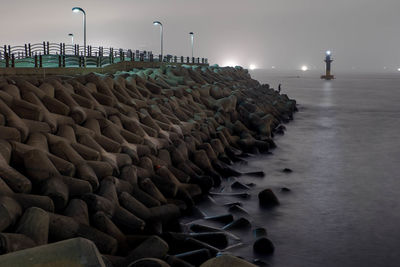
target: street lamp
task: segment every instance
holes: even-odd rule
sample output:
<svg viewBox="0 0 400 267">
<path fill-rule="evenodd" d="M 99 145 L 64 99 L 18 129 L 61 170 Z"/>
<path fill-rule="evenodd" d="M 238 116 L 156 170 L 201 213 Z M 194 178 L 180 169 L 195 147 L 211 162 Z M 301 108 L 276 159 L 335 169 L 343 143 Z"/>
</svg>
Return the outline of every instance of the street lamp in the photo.
<svg viewBox="0 0 400 267">
<path fill-rule="evenodd" d="M 83 14 L 84 33 L 84 55 L 86 58 L 86 13 L 82 8 L 78 7 L 73 7 L 72 10 L 75 14 L 76 13 L 82 12 Z"/>
<path fill-rule="evenodd" d="M 68 36 L 71 37 L 71 44 L 74 45 L 74 34 L 73 33 L 69 33 Z"/>
<path fill-rule="evenodd" d="M 163 58 L 163 27 L 162 23 L 158 21 L 154 21 L 153 24 L 154 25 L 158 25 L 160 26 L 160 30 L 161 46 L 161 62 Z"/>
<path fill-rule="evenodd" d="M 194 33 L 192 32 L 189 33 L 191 37 L 191 46 L 192 58 L 192 60 L 194 56 L 193 52 L 194 40 Z"/>
</svg>

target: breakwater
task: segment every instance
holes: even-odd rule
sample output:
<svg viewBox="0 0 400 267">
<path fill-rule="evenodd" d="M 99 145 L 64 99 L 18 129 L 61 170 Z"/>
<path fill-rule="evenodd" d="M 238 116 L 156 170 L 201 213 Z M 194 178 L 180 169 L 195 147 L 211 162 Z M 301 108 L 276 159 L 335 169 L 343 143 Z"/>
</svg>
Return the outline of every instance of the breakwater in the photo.
<svg viewBox="0 0 400 267">
<path fill-rule="evenodd" d="M 51 77 L 46 79 L 31 77 L 27 78 L 17 77 L 0 78 L 0 213 L 0 250 L 2 254 L 76 237 L 83 237 L 93 241 L 107 262 L 115 266 L 126 266 L 143 258 L 157 258 L 173 266 L 179 263 L 198 265 L 218 253 L 216 246 L 222 249 L 228 245 L 227 238 L 231 222 L 227 222 L 226 231 L 205 235 L 177 234 L 182 231 L 177 220 L 183 214 L 189 211 L 197 199 L 219 185 L 224 177 L 241 175 L 228 166 L 233 161 L 239 161 L 242 154 L 250 152 L 266 152 L 275 145 L 272 139 L 274 131 L 281 130 L 280 124 L 291 119 L 296 107 L 295 101 L 252 79 L 246 69 L 197 66 L 163 66 L 156 68 L 117 72 L 111 75 L 88 74 L 72 78 Z"/>
</svg>

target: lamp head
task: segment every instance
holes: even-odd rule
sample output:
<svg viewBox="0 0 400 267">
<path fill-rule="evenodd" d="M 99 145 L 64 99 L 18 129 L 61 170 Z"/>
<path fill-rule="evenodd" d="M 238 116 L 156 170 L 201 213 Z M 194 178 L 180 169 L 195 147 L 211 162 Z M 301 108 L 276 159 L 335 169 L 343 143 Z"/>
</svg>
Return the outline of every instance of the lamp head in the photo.
<svg viewBox="0 0 400 267">
<path fill-rule="evenodd" d="M 326 50 L 326 55 L 329 56 L 331 55 L 331 51 L 329 49 L 327 52 Z"/>
<path fill-rule="evenodd" d="M 192 32 L 188 33 L 191 35 L 194 35 L 194 33 Z"/>
<path fill-rule="evenodd" d="M 84 10 L 82 8 L 78 7 L 73 7 L 72 10 L 75 14 L 76 13 L 83 12 L 81 13 L 86 14 Z"/>
<path fill-rule="evenodd" d="M 70 33 L 67 35 L 73 37 L 75 35 L 72 33 Z"/>
<path fill-rule="evenodd" d="M 158 25 L 162 26 L 162 23 L 158 21 L 154 21 L 153 24 L 154 25 Z"/>
</svg>

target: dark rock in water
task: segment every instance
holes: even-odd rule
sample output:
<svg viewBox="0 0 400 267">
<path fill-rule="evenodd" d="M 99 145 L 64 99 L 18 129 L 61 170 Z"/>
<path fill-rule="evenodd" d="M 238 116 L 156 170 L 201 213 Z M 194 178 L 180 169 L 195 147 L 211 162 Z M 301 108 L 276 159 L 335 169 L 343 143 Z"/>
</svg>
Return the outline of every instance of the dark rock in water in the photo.
<svg viewBox="0 0 400 267">
<path fill-rule="evenodd" d="M 289 173 L 293 172 L 292 169 L 288 168 L 285 168 L 281 171 L 285 173 Z"/>
<path fill-rule="evenodd" d="M 274 206 L 279 204 L 279 200 L 278 199 L 271 189 L 266 189 L 262 191 L 261 191 L 258 195 L 260 205 L 265 206 Z"/>
<path fill-rule="evenodd" d="M 274 130 L 275 133 L 283 135 L 285 130 L 286 130 L 286 127 L 283 125 L 278 125 Z"/>
<path fill-rule="evenodd" d="M 210 253 L 208 249 L 200 249 L 198 250 L 191 251 L 184 253 L 175 255 L 175 257 L 176 257 L 185 261 L 196 266 L 198 266 L 202 264 L 204 262 L 211 258 L 211 257 Z"/>
<path fill-rule="evenodd" d="M 258 253 L 259 254 L 268 255 L 273 253 L 275 248 L 273 244 L 268 238 L 264 237 L 260 237 L 254 242 L 253 247 L 254 252 Z"/>
<path fill-rule="evenodd" d="M 243 173 L 243 175 L 258 177 L 264 177 L 265 175 L 266 174 L 262 171 L 254 171 L 256 172 L 251 172 Z"/>
<path fill-rule="evenodd" d="M 229 207 L 228 211 L 231 212 L 239 212 L 247 214 L 249 214 L 249 212 L 245 209 L 243 208 L 239 205 L 233 205 Z"/>
<path fill-rule="evenodd" d="M 128 265 L 128 267 L 169 267 L 170 265 L 164 261 L 154 258 L 145 258 L 138 260 Z"/>
<path fill-rule="evenodd" d="M 284 188 L 281 188 L 281 192 L 286 192 L 284 193 L 289 192 L 292 190 L 286 187 L 282 187 Z"/>
<path fill-rule="evenodd" d="M 254 259 L 253 262 L 255 264 L 258 266 L 269 266 L 269 264 L 260 259 Z"/>
<path fill-rule="evenodd" d="M 246 185 L 250 187 L 252 187 L 256 185 L 257 184 L 250 182 L 252 183 L 247 183 Z"/>
<path fill-rule="evenodd" d="M 235 181 L 235 182 L 231 184 L 231 188 L 238 189 L 250 189 L 248 186 L 238 181 Z"/>
<path fill-rule="evenodd" d="M 251 226 L 251 223 L 245 218 L 242 217 L 226 225 L 221 229 L 225 230 L 232 229 L 245 228 Z"/>
<path fill-rule="evenodd" d="M 208 220 L 220 222 L 225 224 L 229 223 L 233 221 L 233 217 L 232 214 L 224 214 L 222 215 L 212 216 L 204 217 L 205 220 Z"/>
<path fill-rule="evenodd" d="M 257 266 L 241 258 L 243 257 L 236 257 L 228 254 L 224 254 L 222 255 L 211 259 L 200 266 L 203 267 L 228 267 L 226 266 L 233 267 L 253 267 Z"/>
<path fill-rule="evenodd" d="M 217 196 L 233 196 L 243 198 L 247 198 L 251 196 L 249 193 L 221 193 L 209 192 L 209 194 Z"/>
<path fill-rule="evenodd" d="M 193 265 L 183 260 L 171 255 L 167 255 L 165 259 L 166 262 L 172 266 L 177 267 L 194 267 Z"/>
<path fill-rule="evenodd" d="M 206 232 L 220 232 L 221 230 L 221 229 L 209 226 L 197 224 L 191 224 L 189 228 L 192 231 L 197 233 Z"/>
<path fill-rule="evenodd" d="M 257 228 L 253 230 L 253 234 L 255 237 L 256 238 L 264 237 L 267 236 L 267 230 L 265 228 L 261 227 L 260 227 L 258 228 Z"/>
<path fill-rule="evenodd" d="M 206 194 L 214 185 L 214 179 L 209 176 L 193 176 L 195 177 L 191 177 L 190 183 L 197 184 L 201 189 L 203 194 Z"/>
<path fill-rule="evenodd" d="M 235 206 L 240 206 L 243 204 L 240 202 L 232 202 L 224 204 L 224 206 L 230 207 Z"/>
</svg>

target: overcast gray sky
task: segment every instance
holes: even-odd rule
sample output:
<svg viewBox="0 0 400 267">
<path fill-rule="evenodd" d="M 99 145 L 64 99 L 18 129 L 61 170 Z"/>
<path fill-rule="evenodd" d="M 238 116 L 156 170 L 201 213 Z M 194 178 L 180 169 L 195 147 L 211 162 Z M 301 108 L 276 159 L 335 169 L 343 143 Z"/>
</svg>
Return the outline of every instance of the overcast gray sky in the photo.
<svg viewBox="0 0 400 267">
<path fill-rule="evenodd" d="M 400 0 L 229 0 L 33 0 L 0 0 L 0 44 L 22 44 L 28 42 L 40 42 L 44 40 L 54 42 L 69 42 L 68 33 L 73 32 L 78 42 L 83 42 L 82 16 L 71 12 L 72 6 L 80 6 L 87 11 L 87 34 L 88 44 L 147 50 L 159 53 L 159 28 L 152 25 L 152 20 L 160 20 L 164 25 L 164 53 L 190 56 L 190 46 L 189 31 L 195 32 L 195 56 L 208 57 L 210 62 L 222 65 L 232 62 L 248 67 L 250 63 L 262 68 L 275 68 L 297 69 L 304 64 L 312 67 L 321 67 L 324 51 L 328 49 L 332 50 L 335 61 L 334 68 L 347 69 L 353 68 L 383 70 L 384 66 L 391 70 L 400 68 Z"/>
</svg>

